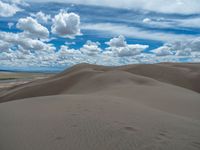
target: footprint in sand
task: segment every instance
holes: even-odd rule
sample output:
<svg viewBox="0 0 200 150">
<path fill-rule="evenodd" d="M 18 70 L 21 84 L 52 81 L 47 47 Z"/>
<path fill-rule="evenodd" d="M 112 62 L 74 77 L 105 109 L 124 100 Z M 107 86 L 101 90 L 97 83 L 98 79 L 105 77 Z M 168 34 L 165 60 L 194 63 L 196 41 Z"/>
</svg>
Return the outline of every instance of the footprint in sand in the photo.
<svg viewBox="0 0 200 150">
<path fill-rule="evenodd" d="M 160 131 L 156 137 L 156 139 L 155 137 L 156 141 L 161 142 L 165 142 L 169 140 L 170 140 L 170 138 L 167 131 Z"/>
<path fill-rule="evenodd" d="M 191 145 L 196 148 L 199 149 L 200 149 L 200 142 L 194 141 L 193 141 Z"/>
<path fill-rule="evenodd" d="M 127 131 L 136 132 L 138 130 L 136 128 L 129 126 L 127 126 L 123 128 Z"/>
<path fill-rule="evenodd" d="M 63 137 L 59 136 L 55 138 L 56 141 L 63 140 L 65 138 Z"/>
</svg>

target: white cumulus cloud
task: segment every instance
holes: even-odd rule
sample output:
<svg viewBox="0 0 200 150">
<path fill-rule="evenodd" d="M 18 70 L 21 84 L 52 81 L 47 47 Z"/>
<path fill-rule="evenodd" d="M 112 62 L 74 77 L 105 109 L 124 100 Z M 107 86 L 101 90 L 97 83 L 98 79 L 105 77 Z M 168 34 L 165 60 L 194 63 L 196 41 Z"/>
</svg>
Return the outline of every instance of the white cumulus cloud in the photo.
<svg viewBox="0 0 200 150">
<path fill-rule="evenodd" d="M 0 17 L 10 17 L 17 13 L 18 12 L 23 10 L 21 9 L 16 5 L 14 4 L 11 4 L 3 2 L 0 0 Z"/>
<path fill-rule="evenodd" d="M 191 49 L 186 49 L 184 50 L 177 50 L 176 54 L 174 55 L 179 56 L 191 56 L 192 52 L 191 54 Z"/>
<path fill-rule="evenodd" d="M 171 43 L 166 43 L 162 46 L 156 49 L 152 50 L 152 52 L 156 54 L 158 56 L 177 55 L 175 56 L 191 56 L 193 52 L 194 53 L 199 53 L 200 51 L 200 38 L 194 38 L 196 39 L 185 40 L 170 42 Z"/>
<path fill-rule="evenodd" d="M 166 45 L 171 48 L 171 49 L 176 51 L 179 50 L 185 50 L 187 51 L 189 49 L 194 52 L 197 51 L 195 52 L 200 52 L 200 37 L 196 37 L 198 38 L 186 40 L 176 41 L 175 42 L 167 43 Z"/>
<path fill-rule="evenodd" d="M 31 16 L 35 18 L 36 18 L 37 21 L 41 23 L 46 23 L 51 19 L 51 15 L 48 15 L 44 13 L 41 11 L 40 11 L 35 14 L 32 13 Z"/>
<path fill-rule="evenodd" d="M 59 53 L 61 56 L 70 55 L 79 54 L 80 56 L 81 52 L 79 50 L 71 49 L 67 46 L 66 45 L 62 45 L 59 51 Z"/>
<path fill-rule="evenodd" d="M 76 35 L 80 35 L 80 16 L 74 13 L 70 13 L 66 12 L 63 10 L 61 10 L 59 14 L 56 15 L 53 19 L 53 24 L 51 28 L 52 33 L 62 37 L 74 38 Z"/>
<path fill-rule="evenodd" d="M 121 35 L 112 39 L 108 42 L 105 43 L 111 46 L 105 49 L 108 50 L 104 52 L 108 55 L 109 54 L 116 56 L 123 57 L 128 57 L 140 54 L 143 51 L 149 47 L 148 45 L 132 44 L 127 44 L 126 40 L 125 42 L 125 37 Z"/>
<path fill-rule="evenodd" d="M 82 48 L 80 50 L 82 53 L 87 55 L 92 56 L 98 55 L 101 51 L 101 48 L 99 48 L 100 43 L 98 42 L 87 41 L 86 44 L 84 44 Z"/>
<path fill-rule="evenodd" d="M 49 33 L 48 29 L 37 22 L 38 21 L 30 17 L 26 17 L 28 18 L 23 18 L 19 19 L 17 25 L 16 24 L 17 28 L 18 28 L 24 31 L 25 33 L 26 34 L 31 37 L 41 38 L 44 39 L 48 38 L 49 34 Z"/>
<path fill-rule="evenodd" d="M 9 50 L 10 45 L 9 47 L 10 44 L 1 40 L 0 41 L 0 53 L 3 52 L 9 52 L 10 48 Z"/>
<path fill-rule="evenodd" d="M 9 43 L 10 48 L 15 48 L 15 49 L 19 47 L 23 48 L 24 50 L 39 51 L 54 51 L 55 49 L 51 44 L 47 44 L 37 39 L 32 39 L 28 37 L 22 33 L 16 33 L 4 32 L 0 31 L 0 40 L 6 43 Z"/>
<path fill-rule="evenodd" d="M 157 55 L 155 56 L 162 56 L 173 55 L 172 50 L 171 48 L 165 45 L 163 46 L 162 46 L 156 49 L 155 49 L 151 51 Z"/>
<path fill-rule="evenodd" d="M 127 44 L 125 40 L 125 37 L 121 35 L 120 36 L 113 38 L 108 42 L 105 43 L 111 47 L 125 47 Z"/>
</svg>

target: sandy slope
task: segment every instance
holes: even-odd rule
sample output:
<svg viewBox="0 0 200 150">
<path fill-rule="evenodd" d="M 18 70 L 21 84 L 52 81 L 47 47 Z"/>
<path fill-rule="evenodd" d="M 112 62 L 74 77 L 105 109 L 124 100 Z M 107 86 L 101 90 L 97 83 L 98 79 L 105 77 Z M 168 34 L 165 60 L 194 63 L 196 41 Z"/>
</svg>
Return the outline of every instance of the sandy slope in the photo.
<svg viewBox="0 0 200 150">
<path fill-rule="evenodd" d="M 17 99 L 32 97 L 53 95 L 60 94 L 66 94 L 71 93 L 72 90 L 77 94 L 87 91 L 92 92 L 99 91 L 99 88 L 104 88 L 104 86 L 112 86 L 120 83 L 118 82 L 130 82 L 134 83 L 141 82 L 141 84 L 145 84 L 154 80 L 179 86 L 195 91 L 200 93 L 200 64 L 181 64 L 163 63 L 165 64 L 143 65 L 131 65 L 120 67 L 111 68 L 107 67 L 85 64 L 77 65 L 55 76 L 51 77 L 47 79 L 39 80 L 35 82 L 31 83 L 9 90 L 3 94 L 0 95 L 0 102 L 2 102 Z M 88 83 L 91 86 L 85 87 Z"/>
<path fill-rule="evenodd" d="M 1 102 L 7 102 L 0 104 L 0 150 L 53 150 L 57 149 L 62 150 L 73 150 L 77 149 L 88 150 L 134 150 L 144 150 L 158 149 L 169 150 L 200 150 L 200 100 L 199 87 L 200 69 L 199 64 L 167 64 L 145 65 L 132 65 L 113 68 L 83 64 L 74 67 L 62 73 L 48 79 L 44 79 L 11 89 L 5 93 L 1 98 Z M 20 99 L 22 100 L 10 101 L 15 99 Z"/>
</svg>

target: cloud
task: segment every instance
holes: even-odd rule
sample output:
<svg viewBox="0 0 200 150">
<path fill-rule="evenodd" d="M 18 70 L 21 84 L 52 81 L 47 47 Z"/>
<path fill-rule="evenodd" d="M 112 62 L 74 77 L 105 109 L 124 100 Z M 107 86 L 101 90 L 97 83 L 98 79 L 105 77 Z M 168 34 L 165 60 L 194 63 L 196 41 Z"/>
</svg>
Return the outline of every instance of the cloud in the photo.
<svg viewBox="0 0 200 150">
<path fill-rule="evenodd" d="M 0 40 L 6 43 L 9 43 L 10 47 L 11 48 L 18 49 L 19 47 L 25 50 L 36 51 L 54 51 L 55 49 L 51 44 L 47 44 L 41 41 L 36 39 L 32 39 L 28 37 L 22 33 L 16 33 L 4 32 L 0 31 Z"/>
<path fill-rule="evenodd" d="M 24 31 L 25 33 L 26 34 L 31 37 L 41 38 L 44 39 L 48 38 L 49 34 L 49 33 L 48 29 L 37 22 L 38 21 L 30 17 L 26 17 L 28 18 L 23 18 L 19 19 L 17 25 L 16 24 L 17 28 L 18 28 Z"/>
<path fill-rule="evenodd" d="M 41 10 L 40 12 L 38 12 L 35 14 L 32 13 L 31 16 L 35 18 L 36 18 L 37 21 L 41 23 L 46 23 L 51 19 L 51 15 L 44 14 Z"/>
<path fill-rule="evenodd" d="M 183 58 L 185 61 L 192 62 L 200 62 L 200 52 L 192 52 L 191 55 L 187 56 L 182 56 L 184 55 L 179 56 L 174 53 L 172 54 L 174 55 L 168 55 L 161 57 L 154 54 L 147 53 L 141 50 L 140 51 L 137 55 L 133 54 L 132 56 L 132 53 L 126 56 L 127 55 L 112 55 L 116 52 L 120 51 L 121 48 L 127 48 L 128 46 L 132 47 L 131 44 L 126 44 L 126 47 L 112 47 L 116 49 L 116 51 L 110 51 L 106 49 L 101 49 L 101 51 L 95 51 L 94 55 L 88 55 L 88 53 L 82 53 L 81 48 L 79 49 L 71 49 L 65 45 L 62 45 L 60 49 L 57 51 L 40 51 L 38 50 L 33 52 L 26 50 L 25 51 L 22 47 L 17 50 L 18 51 L 14 50 L 5 51 L 0 53 L 0 64 L 1 66 L 26 67 L 53 67 L 51 68 L 57 67 L 61 67 L 72 66 L 72 65 L 85 62 L 86 63 L 88 63 L 113 66 L 129 64 L 149 63 L 168 62 L 181 62 Z M 134 44 L 133 48 L 145 48 L 145 46 L 143 45 Z M 98 43 L 89 41 L 91 42 L 88 43 L 87 41 L 84 45 L 98 45 Z M 92 51 L 89 52 L 93 52 L 93 49 Z M 88 50 L 91 48 L 87 49 Z"/>
<path fill-rule="evenodd" d="M 125 40 L 124 36 L 120 35 L 121 36 L 112 39 L 108 42 L 105 43 L 111 47 L 125 47 L 127 44 Z"/>
<path fill-rule="evenodd" d="M 162 29 L 164 28 L 165 29 L 173 29 L 190 28 L 200 28 L 200 17 L 198 16 L 186 18 L 181 18 L 181 19 L 177 17 L 178 18 L 166 18 L 168 17 L 164 18 L 156 17 L 155 16 L 151 19 L 152 18 L 144 18 L 142 21 L 146 26 L 151 27 Z"/>
<path fill-rule="evenodd" d="M 172 50 L 171 48 L 165 45 L 163 46 L 162 46 L 156 49 L 155 49 L 151 51 L 157 55 L 155 56 L 164 56 L 173 55 Z"/>
<path fill-rule="evenodd" d="M 114 47 L 110 47 L 106 49 L 107 51 L 105 51 L 106 54 L 109 54 L 114 56 L 117 57 L 130 57 L 135 55 L 139 55 L 146 47 L 146 45 L 144 48 L 144 45 L 129 45 L 125 47 L 117 47 L 119 48 Z M 109 51 L 109 53 L 107 52 L 108 51 Z"/>
<path fill-rule="evenodd" d="M 200 17 L 195 17 L 197 18 L 182 19 L 183 20 L 178 19 L 174 21 L 177 21 L 178 25 L 184 27 L 191 27 L 189 28 L 193 27 L 196 28 L 200 28 Z"/>
<path fill-rule="evenodd" d="M 197 51 L 195 52 L 200 52 L 200 37 L 196 37 L 198 38 L 188 40 L 176 41 L 169 43 L 165 44 L 173 50 L 187 50 L 189 49 L 194 52 Z"/>
<path fill-rule="evenodd" d="M 5 1 L 9 2 L 13 4 L 16 4 L 22 6 L 29 6 L 29 4 L 24 1 L 26 0 L 7 0 Z"/>
<path fill-rule="evenodd" d="M 105 49 L 108 51 L 103 52 L 108 55 L 110 54 L 114 56 L 123 57 L 129 57 L 140 54 L 143 51 L 149 47 L 148 45 L 132 44 L 127 44 L 126 40 L 125 42 L 125 37 L 121 35 L 112 39 L 108 42 L 105 43 L 111 46 Z"/>
<path fill-rule="evenodd" d="M 156 49 L 152 50 L 152 52 L 156 54 L 158 56 L 165 56 L 169 55 L 182 56 L 191 56 L 193 52 L 200 52 L 200 38 L 195 38 L 197 39 L 186 40 L 180 41 L 176 41 L 168 43 L 166 43 L 162 46 Z"/>
<path fill-rule="evenodd" d="M 17 6 L 15 4 L 11 4 L 3 2 L 0 0 L 0 17 L 10 17 L 17 13 L 18 12 L 23 10 L 21 9 Z"/>
<path fill-rule="evenodd" d="M 13 22 L 9 22 L 8 24 L 8 28 L 11 29 L 14 25 L 14 23 Z"/>
<path fill-rule="evenodd" d="M 13 59 L 13 54 L 11 53 L 6 52 L 2 52 L 1 54 L 0 52 L 0 57 L 1 61 L 6 61 L 7 63 Z M 9 60 L 9 61 L 8 62 L 8 60 Z"/>
<path fill-rule="evenodd" d="M 82 53 L 90 56 L 94 56 L 97 55 L 102 51 L 101 48 L 99 48 L 100 43 L 98 42 L 87 41 L 86 44 L 84 44 L 82 48 L 80 50 Z"/>
<path fill-rule="evenodd" d="M 134 44 L 130 44 L 126 46 L 126 48 L 120 51 L 119 52 L 119 56 L 130 56 L 137 55 L 141 53 L 146 49 L 150 47 L 148 45 Z"/>
<path fill-rule="evenodd" d="M 58 36 L 63 37 L 68 37 L 72 38 L 80 34 L 80 18 L 78 14 L 61 11 L 50 20 L 51 16 L 41 12 L 35 14 L 31 14 L 31 17 L 18 19 L 17 27 L 23 31 L 16 33 L 0 31 L 0 66 L 4 65 L 5 66 L 41 66 L 54 67 L 67 66 L 83 62 L 107 65 L 121 65 L 133 63 L 152 63 L 168 61 L 179 62 L 183 59 L 191 62 L 200 61 L 200 39 L 196 38 L 197 34 L 193 35 L 168 32 L 169 31 L 158 29 L 160 30 L 153 30 L 147 27 L 164 27 L 162 28 L 171 27 L 182 26 L 183 22 L 188 19 L 180 19 L 171 18 L 171 15 L 164 15 L 166 18 L 159 20 L 160 14 L 156 14 L 155 16 L 139 17 L 133 22 L 129 20 L 130 14 L 127 14 L 128 19 L 123 17 L 120 21 L 124 21 L 127 25 L 116 23 L 102 23 L 94 22 L 97 20 L 92 20 L 93 24 L 83 24 L 82 29 L 94 32 L 98 36 L 104 35 L 102 36 L 115 37 L 106 42 L 107 46 L 105 49 L 103 44 L 102 49 L 98 42 L 87 41 L 81 48 L 73 49 L 67 46 L 68 45 L 73 44 L 73 42 L 67 42 L 62 39 L 56 39 L 65 45 L 56 44 L 56 47 L 53 44 L 50 44 L 46 41 Z M 155 40 L 168 42 L 150 53 L 145 50 L 150 46 L 139 44 L 129 44 L 126 40 L 124 36 L 135 38 Z M 52 23 L 51 31 L 54 35 L 49 35 L 48 29 L 41 24 Z M 138 23 L 138 27 L 133 27 L 134 23 Z M 15 5 L 12 3 L 7 3 L 10 5 Z M 10 28 L 14 24 L 9 24 Z M 174 39 L 179 40 L 174 43 Z M 59 45 L 60 48 L 55 48 Z M 118 20 L 113 20 L 112 22 L 117 21 Z M 179 2 L 181 6 L 183 4 Z M 80 42 L 80 39 L 76 40 Z"/>
<path fill-rule="evenodd" d="M 150 27 L 162 29 L 170 29 L 168 28 L 173 29 L 178 29 L 179 27 L 178 23 L 176 19 L 165 18 L 155 17 L 155 16 L 151 18 L 144 18 L 142 21 L 146 27 Z"/>
<path fill-rule="evenodd" d="M 184 50 L 177 50 L 176 54 L 174 55 L 179 56 L 191 56 L 191 54 L 192 54 L 190 49 L 186 49 Z"/>
<path fill-rule="evenodd" d="M 76 35 L 80 35 L 80 16 L 74 13 L 68 13 L 63 10 L 61 10 L 59 14 L 56 15 L 53 19 L 53 24 L 51 28 L 52 33 L 62 37 L 74 38 Z"/>
<path fill-rule="evenodd" d="M 169 33 L 168 33 L 164 31 L 155 31 L 144 29 L 143 29 L 136 27 L 131 27 L 126 25 L 113 23 L 96 23 L 94 24 L 83 24 L 81 28 L 82 29 L 84 30 L 97 31 L 101 32 L 104 35 L 108 35 L 112 36 L 123 35 L 127 37 L 137 38 L 142 39 L 147 39 L 152 40 L 161 41 L 165 42 L 174 41 L 174 39 L 185 40 L 189 38 L 189 39 L 193 39 L 196 38 L 196 35 L 181 34 Z"/>
<path fill-rule="evenodd" d="M 128 0 L 124 1 L 118 0 L 100 0 L 102 1 L 96 0 L 75 0 L 71 1 L 67 1 L 68 2 L 77 3 L 77 4 L 92 5 L 104 6 L 111 7 L 119 8 L 134 9 L 141 9 L 149 11 L 172 14 L 193 14 L 200 13 L 200 5 L 199 0 L 148 0 L 150 1 L 144 0 Z M 64 0 L 57 0 L 57 2 L 67 2 L 65 0 Z M 52 0 L 46 0 L 49 1 L 54 1 Z M 36 0 L 38 1 L 40 0 Z"/>
<path fill-rule="evenodd" d="M 0 53 L 3 52 L 9 52 L 9 43 L 5 42 L 1 40 L 0 41 Z"/>
<path fill-rule="evenodd" d="M 70 42 L 66 41 L 65 44 L 66 45 L 75 45 L 77 43 L 73 41 L 74 42 Z"/>
<path fill-rule="evenodd" d="M 98 42 L 87 41 L 80 49 L 70 49 L 67 45 L 62 45 L 57 52 L 52 45 L 46 44 L 40 41 L 43 46 L 33 46 L 33 39 L 22 37 L 23 35 L 19 34 L 2 32 L 0 34 L 0 41 L 5 37 L 3 42 L 8 44 L 8 51 L 0 52 L 0 58 L 1 60 L 0 65 L 7 66 L 35 66 L 42 67 L 59 66 L 59 67 L 68 65 L 72 65 L 83 62 L 96 64 L 109 65 L 119 65 L 136 62 L 137 63 L 142 60 L 140 55 L 142 55 L 142 50 L 148 46 L 135 44 L 135 45 L 128 44 L 124 41 L 127 44 L 123 47 L 115 47 L 119 44 L 113 45 L 112 44 L 112 48 L 116 48 L 116 51 L 111 51 L 108 49 L 101 49 Z M 17 44 L 17 50 L 13 49 Z M 34 40 L 35 42 L 39 42 L 39 40 Z M 127 49 L 127 51 L 121 49 Z M 125 39 L 122 35 L 122 36 L 125 41 Z M 112 39 L 109 41 L 113 41 Z M 26 45 L 26 43 L 30 43 Z"/>
<path fill-rule="evenodd" d="M 143 23 L 150 23 L 152 20 L 149 18 L 144 18 L 143 21 Z"/>
<path fill-rule="evenodd" d="M 81 52 L 79 50 L 71 49 L 69 49 L 69 47 L 65 45 L 62 45 L 59 51 L 60 56 L 73 55 L 79 54 L 80 56 Z"/>
</svg>

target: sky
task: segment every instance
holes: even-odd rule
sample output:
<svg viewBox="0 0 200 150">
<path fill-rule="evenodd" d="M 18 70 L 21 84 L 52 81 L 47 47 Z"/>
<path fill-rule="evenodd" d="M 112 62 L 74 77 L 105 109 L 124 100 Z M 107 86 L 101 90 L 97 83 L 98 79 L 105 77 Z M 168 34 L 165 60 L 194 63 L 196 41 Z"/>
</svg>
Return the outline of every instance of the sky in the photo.
<svg viewBox="0 0 200 150">
<path fill-rule="evenodd" d="M 149 64 L 163 62 L 200 62 L 200 4 L 199 0 L 129 0 L 122 1 L 118 0 L 23 0 L 0 0 L 0 70 L 28 70 L 32 71 L 37 70 L 43 71 L 62 70 L 78 63 L 87 63 L 111 66 L 115 66 L 129 64 Z"/>
</svg>

